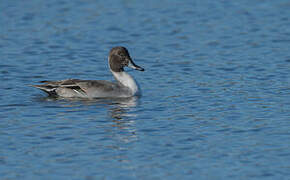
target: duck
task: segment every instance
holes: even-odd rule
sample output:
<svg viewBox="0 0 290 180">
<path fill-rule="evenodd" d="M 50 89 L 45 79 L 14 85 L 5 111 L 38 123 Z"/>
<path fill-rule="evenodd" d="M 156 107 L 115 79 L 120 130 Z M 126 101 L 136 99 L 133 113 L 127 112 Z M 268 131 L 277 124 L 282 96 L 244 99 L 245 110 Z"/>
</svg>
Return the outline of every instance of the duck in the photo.
<svg viewBox="0 0 290 180">
<path fill-rule="evenodd" d="M 144 68 L 136 65 L 130 56 L 129 52 L 126 48 L 121 46 L 117 46 L 112 48 L 109 53 L 108 60 L 109 68 L 114 77 L 117 82 L 112 82 L 104 80 L 89 80 L 73 79 L 69 79 L 54 81 L 40 81 L 41 84 L 33 85 L 32 86 L 41 90 L 48 94 L 48 96 L 67 98 L 86 98 L 90 99 L 95 98 L 119 98 L 126 97 L 141 96 L 141 91 L 139 85 L 133 77 L 123 69 L 126 67 L 132 68 L 132 69 L 140 71 L 144 71 Z"/>
</svg>

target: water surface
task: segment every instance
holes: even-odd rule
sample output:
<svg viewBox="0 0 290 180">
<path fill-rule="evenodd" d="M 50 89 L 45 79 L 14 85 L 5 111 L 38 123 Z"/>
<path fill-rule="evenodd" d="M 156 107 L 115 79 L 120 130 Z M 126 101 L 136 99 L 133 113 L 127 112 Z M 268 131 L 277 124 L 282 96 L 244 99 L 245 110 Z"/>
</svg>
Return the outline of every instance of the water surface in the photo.
<svg viewBox="0 0 290 180">
<path fill-rule="evenodd" d="M 242 1 L 155 1 L 151 0 L 144 2 L 132 0 L 114 1 L 99 1 L 61 0 L 41 1 L 37 0 L 25 1 L 12 0 L 0 3 L 0 82 L 0 179 L 127 179 L 281 179 L 290 179 L 290 128 L 289 123 L 290 111 L 290 56 L 289 52 L 290 38 L 290 4 L 288 0 Z M 145 68 L 145 72 L 130 71 L 142 88 L 143 94 L 142 98 L 82 100 L 57 99 L 47 98 L 43 92 L 28 86 L 42 80 L 56 80 L 69 78 L 114 80 L 107 67 L 107 56 L 110 48 L 121 45 L 127 47 L 135 63 Z"/>
</svg>

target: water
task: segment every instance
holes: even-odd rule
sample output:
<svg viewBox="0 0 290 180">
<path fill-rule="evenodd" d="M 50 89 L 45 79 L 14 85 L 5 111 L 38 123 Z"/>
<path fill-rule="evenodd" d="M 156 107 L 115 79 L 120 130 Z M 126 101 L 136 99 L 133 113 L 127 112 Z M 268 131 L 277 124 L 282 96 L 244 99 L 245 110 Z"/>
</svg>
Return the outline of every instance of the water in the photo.
<svg viewBox="0 0 290 180">
<path fill-rule="evenodd" d="M 115 1 L 101 1 L 59 0 L 43 1 L 39 0 L 23 1 L 12 0 L 0 2 L 0 125 L 0 179 L 84 179 L 88 180 L 101 179 L 261 179 L 290 179 L 290 173 L 290 112 L 290 78 L 289 74 L 290 66 L 290 4 L 288 0 L 242 1 L 184 1 L 151 0 L 144 2 L 131 0 Z M 130 71 L 138 81 L 144 94 L 141 98 L 94 100 L 72 100 L 47 98 L 45 94 L 38 90 L 28 86 L 42 80 L 56 80 L 69 78 L 90 79 L 113 79 L 107 67 L 107 56 L 111 47 L 120 45 L 127 47 L 136 63 L 145 68 L 145 72 Z"/>
</svg>

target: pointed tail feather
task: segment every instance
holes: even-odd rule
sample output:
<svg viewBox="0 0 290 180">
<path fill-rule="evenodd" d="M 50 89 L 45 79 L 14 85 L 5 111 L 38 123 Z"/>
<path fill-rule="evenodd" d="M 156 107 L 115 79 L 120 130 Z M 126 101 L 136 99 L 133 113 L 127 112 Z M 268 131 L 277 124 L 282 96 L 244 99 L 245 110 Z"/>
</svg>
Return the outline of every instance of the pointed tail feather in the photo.
<svg viewBox="0 0 290 180">
<path fill-rule="evenodd" d="M 56 91 L 56 87 L 49 85 L 44 85 L 46 84 L 42 85 L 31 85 L 29 86 L 35 87 L 45 92 L 49 95 L 51 96 L 55 96 L 56 94 L 55 89 Z"/>
</svg>

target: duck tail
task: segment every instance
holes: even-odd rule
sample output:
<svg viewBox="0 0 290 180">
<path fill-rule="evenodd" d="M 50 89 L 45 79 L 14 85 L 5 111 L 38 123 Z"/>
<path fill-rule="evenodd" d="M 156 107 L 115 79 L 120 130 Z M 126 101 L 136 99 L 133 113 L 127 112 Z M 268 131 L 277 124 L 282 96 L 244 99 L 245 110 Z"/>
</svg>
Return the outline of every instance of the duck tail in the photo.
<svg viewBox="0 0 290 180">
<path fill-rule="evenodd" d="M 56 90 L 55 92 L 56 88 L 57 87 L 45 84 L 42 85 L 29 85 L 31 86 L 39 89 L 43 91 L 49 95 L 50 96 L 56 96 Z"/>
</svg>

